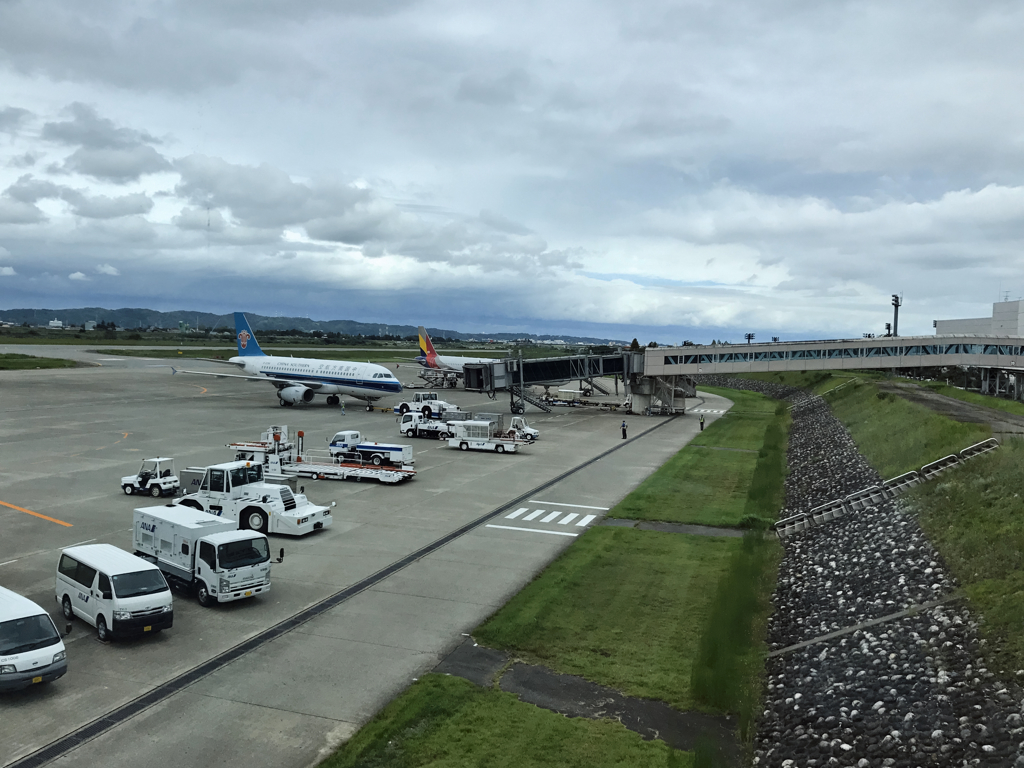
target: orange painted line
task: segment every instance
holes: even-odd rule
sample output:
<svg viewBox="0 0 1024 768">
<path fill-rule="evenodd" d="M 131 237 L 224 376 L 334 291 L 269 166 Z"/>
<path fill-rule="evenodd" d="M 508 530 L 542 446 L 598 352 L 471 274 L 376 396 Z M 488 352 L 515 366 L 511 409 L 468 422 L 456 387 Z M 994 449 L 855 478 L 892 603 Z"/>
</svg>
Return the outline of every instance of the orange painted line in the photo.
<svg viewBox="0 0 1024 768">
<path fill-rule="evenodd" d="M 0 505 L 52 522 L 67 527 L 73 527 L 73 524 L 68 523 L 18 506 L 6 502 L 0 501 Z"/>
</svg>

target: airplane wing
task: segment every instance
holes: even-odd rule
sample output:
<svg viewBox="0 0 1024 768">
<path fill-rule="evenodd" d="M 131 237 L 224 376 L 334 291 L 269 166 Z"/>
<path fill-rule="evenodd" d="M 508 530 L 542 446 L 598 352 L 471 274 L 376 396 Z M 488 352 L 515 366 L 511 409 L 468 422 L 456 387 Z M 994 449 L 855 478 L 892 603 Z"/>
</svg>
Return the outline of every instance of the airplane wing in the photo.
<svg viewBox="0 0 1024 768">
<path fill-rule="evenodd" d="M 271 383 L 279 389 L 290 386 L 300 386 L 315 390 L 320 388 L 324 385 L 321 382 L 291 381 L 284 379 L 277 379 L 261 376 L 256 376 L 211 372 L 192 371 L 177 369 L 171 366 L 172 375 L 180 373 L 194 375 L 203 375 L 221 378 L 236 378 L 246 380 L 267 382 Z"/>
</svg>

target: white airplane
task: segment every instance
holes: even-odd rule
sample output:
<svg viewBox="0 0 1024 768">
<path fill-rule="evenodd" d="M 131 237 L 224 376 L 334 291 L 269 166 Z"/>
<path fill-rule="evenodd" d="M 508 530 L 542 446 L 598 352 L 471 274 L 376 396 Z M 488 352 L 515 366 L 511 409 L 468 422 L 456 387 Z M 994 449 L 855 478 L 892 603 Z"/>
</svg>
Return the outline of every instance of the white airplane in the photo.
<svg viewBox="0 0 1024 768">
<path fill-rule="evenodd" d="M 253 380 L 268 381 L 277 387 L 280 406 L 292 406 L 299 402 L 311 403 L 315 395 L 326 395 L 328 405 L 339 405 L 341 394 L 366 401 L 368 411 L 373 411 L 373 403 L 382 398 L 403 392 L 402 386 L 391 372 L 383 366 L 377 364 L 309 358 L 300 358 L 266 355 L 260 348 L 256 338 L 243 313 L 234 312 L 238 355 L 226 361 L 244 370 L 248 375 L 179 370 L 172 368 L 172 373 L 181 373 Z"/>
<path fill-rule="evenodd" d="M 440 371 L 453 371 L 462 376 L 464 365 L 468 363 L 481 363 L 492 362 L 497 358 L 480 358 L 437 355 L 427 332 L 423 326 L 419 326 L 419 347 L 420 355 L 413 359 L 425 368 Z"/>
</svg>

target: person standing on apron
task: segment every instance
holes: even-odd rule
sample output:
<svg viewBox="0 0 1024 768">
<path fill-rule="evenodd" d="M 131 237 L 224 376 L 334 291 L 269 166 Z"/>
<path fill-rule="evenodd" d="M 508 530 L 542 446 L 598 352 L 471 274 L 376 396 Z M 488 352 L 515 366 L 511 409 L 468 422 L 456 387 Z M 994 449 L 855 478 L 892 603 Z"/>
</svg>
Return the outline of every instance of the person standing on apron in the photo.
<svg viewBox="0 0 1024 768">
<path fill-rule="evenodd" d="M 627 425 L 625 421 L 626 420 L 623 420 L 621 426 L 622 439 L 627 439 Z"/>
<path fill-rule="evenodd" d="M 700 429 L 701 433 L 704 430 L 705 418 L 703 414 L 701 414 L 699 419 Z"/>
</svg>

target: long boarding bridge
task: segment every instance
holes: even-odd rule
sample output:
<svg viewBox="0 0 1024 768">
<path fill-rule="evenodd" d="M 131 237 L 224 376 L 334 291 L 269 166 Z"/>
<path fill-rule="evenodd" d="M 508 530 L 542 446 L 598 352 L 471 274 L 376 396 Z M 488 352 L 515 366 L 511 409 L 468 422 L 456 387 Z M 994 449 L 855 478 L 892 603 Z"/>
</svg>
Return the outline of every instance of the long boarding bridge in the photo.
<svg viewBox="0 0 1024 768">
<path fill-rule="evenodd" d="M 750 372 L 864 369 L 886 370 L 941 367 L 975 367 L 982 371 L 982 392 L 993 395 L 1004 392 L 1012 379 L 1016 397 L 1024 397 L 1024 386 L 1018 386 L 1018 373 L 1024 371 L 1024 339 L 1018 336 L 974 335 L 954 335 L 870 338 L 863 339 L 759 343 L 736 345 L 703 345 L 649 348 L 645 350 L 643 370 L 647 376 L 658 377 L 746 373 Z"/>
<path fill-rule="evenodd" d="M 684 409 L 685 397 L 695 397 L 695 384 L 689 376 L 671 373 L 652 377 L 645 374 L 645 356 L 643 351 L 599 355 L 580 355 L 534 359 L 507 358 L 490 362 L 464 365 L 464 382 L 467 390 L 484 392 L 493 396 L 498 391 L 509 391 L 512 413 L 523 413 L 526 402 L 549 413 L 551 409 L 545 401 L 530 394 L 528 387 L 536 385 L 550 385 L 577 380 L 606 395 L 610 395 L 609 386 L 614 386 L 617 394 L 619 380 L 624 383 L 624 394 L 630 395 L 633 409 L 639 412 L 678 413 Z M 605 377 L 613 377 L 612 383 Z"/>
</svg>

